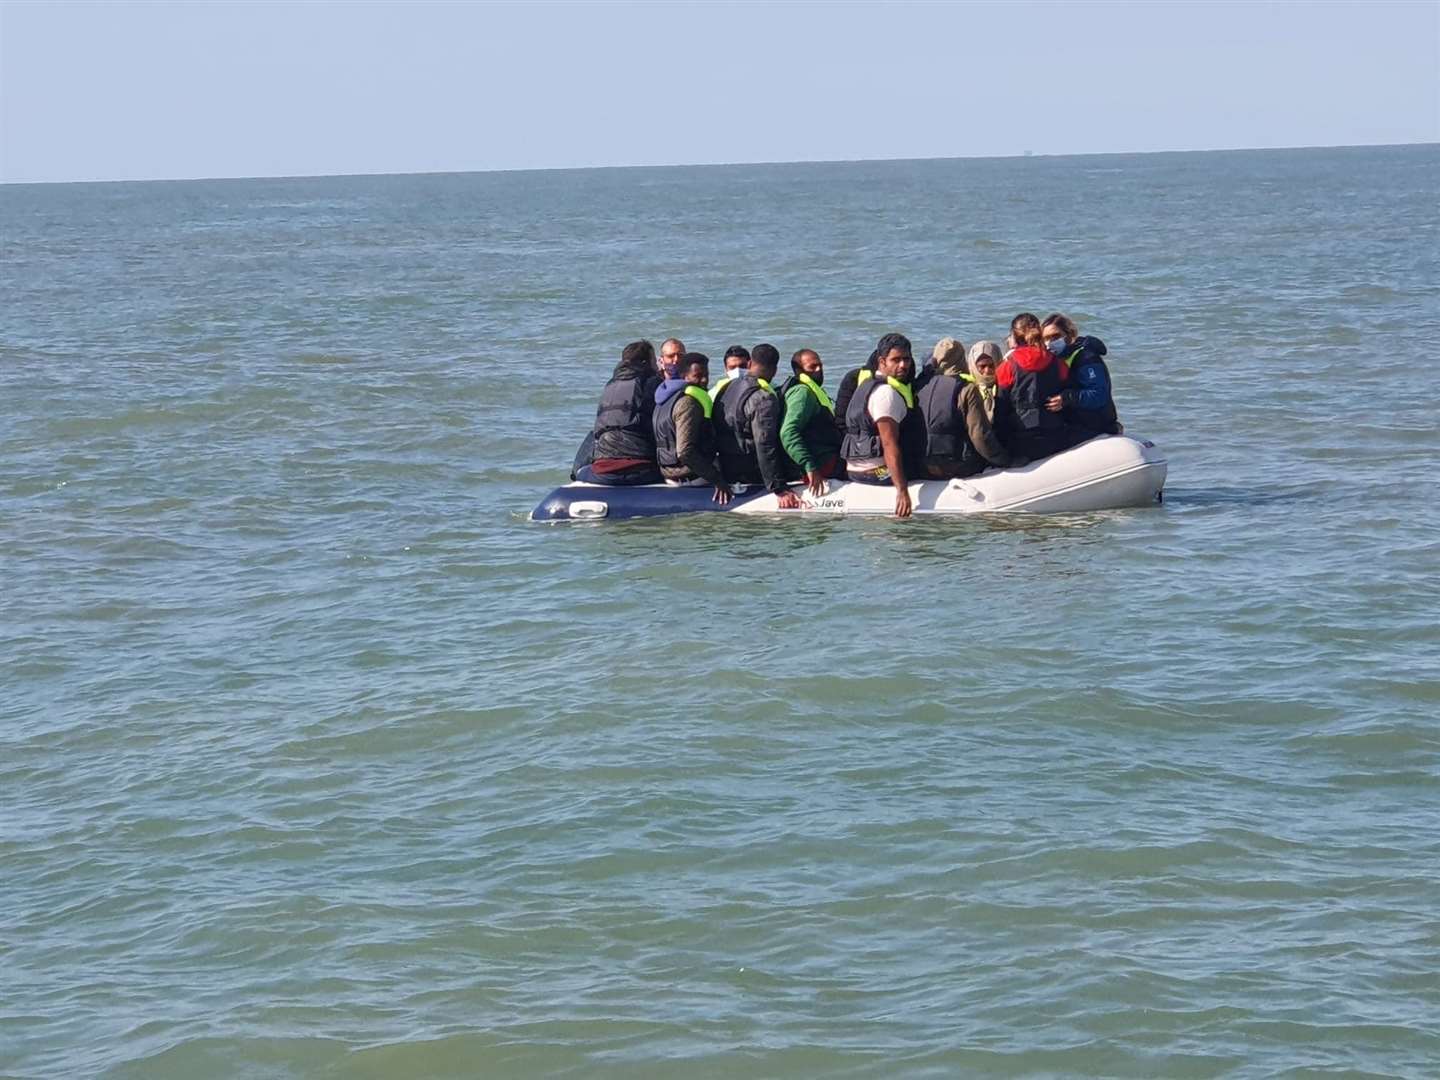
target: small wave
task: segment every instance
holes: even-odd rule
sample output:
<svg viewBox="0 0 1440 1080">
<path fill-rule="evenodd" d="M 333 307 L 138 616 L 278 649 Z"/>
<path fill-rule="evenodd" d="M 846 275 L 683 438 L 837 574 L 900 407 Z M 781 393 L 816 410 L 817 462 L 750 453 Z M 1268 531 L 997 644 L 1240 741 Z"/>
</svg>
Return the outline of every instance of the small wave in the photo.
<svg viewBox="0 0 1440 1080">
<path fill-rule="evenodd" d="M 405 293 L 380 296 L 373 298 L 370 302 L 373 307 L 384 310 L 417 308 L 427 306 L 430 302 L 430 298 L 414 293 Z"/>
<path fill-rule="evenodd" d="M 1377 285 L 1351 285 L 1341 290 L 1340 295 L 1345 299 L 1351 301 L 1373 301 L 1377 303 L 1387 303 L 1405 299 L 1407 294 L 1401 291 L 1385 286 Z"/>
</svg>

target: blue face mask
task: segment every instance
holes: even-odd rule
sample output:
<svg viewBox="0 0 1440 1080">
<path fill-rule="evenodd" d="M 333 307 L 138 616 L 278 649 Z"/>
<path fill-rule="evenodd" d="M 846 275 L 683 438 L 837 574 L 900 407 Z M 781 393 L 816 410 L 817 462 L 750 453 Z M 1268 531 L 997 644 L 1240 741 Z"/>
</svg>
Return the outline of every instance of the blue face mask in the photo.
<svg viewBox="0 0 1440 1080">
<path fill-rule="evenodd" d="M 1051 354 L 1056 357 L 1063 357 L 1067 352 L 1068 344 L 1063 337 L 1057 337 L 1046 343 L 1046 347 Z"/>
</svg>

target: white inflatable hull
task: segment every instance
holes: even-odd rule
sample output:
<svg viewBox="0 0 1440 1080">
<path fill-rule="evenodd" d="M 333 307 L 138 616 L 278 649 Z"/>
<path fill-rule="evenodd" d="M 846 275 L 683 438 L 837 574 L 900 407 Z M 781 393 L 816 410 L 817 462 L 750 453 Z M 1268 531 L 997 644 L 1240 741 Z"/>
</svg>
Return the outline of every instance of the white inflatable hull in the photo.
<svg viewBox="0 0 1440 1080">
<path fill-rule="evenodd" d="M 1153 443 L 1124 436 L 1100 436 L 1072 449 L 1021 468 L 988 471 L 967 479 L 922 481 L 909 484 L 914 513 L 949 515 L 1004 512 L 1053 513 L 1093 511 L 1150 505 L 1160 500 L 1167 471 L 1167 460 Z M 555 490 L 530 514 L 533 521 L 620 519 L 692 512 L 725 512 L 743 514 L 859 514 L 888 515 L 894 512 L 895 493 L 892 486 L 831 481 L 824 496 L 814 496 L 799 486 L 792 489 L 801 497 L 802 509 L 781 510 L 774 495 L 754 488 L 737 488 L 735 500 L 722 508 L 711 501 L 711 488 L 666 486 L 618 487 L 573 482 Z"/>
</svg>

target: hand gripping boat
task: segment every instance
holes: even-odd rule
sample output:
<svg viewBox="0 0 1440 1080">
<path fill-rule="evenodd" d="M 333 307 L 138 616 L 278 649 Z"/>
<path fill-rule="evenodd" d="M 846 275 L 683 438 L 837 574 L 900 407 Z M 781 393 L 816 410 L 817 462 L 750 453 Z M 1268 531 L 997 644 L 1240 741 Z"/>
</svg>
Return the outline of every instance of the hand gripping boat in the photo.
<svg viewBox="0 0 1440 1080">
<path fill-rule="evenodd" d="M 1092 511 L 1149 505 L 1160 500 L 1167 471 L 1167 460 L 1153 443 L 1124 436 L 1100 436 L 1067 451 L 1019 468 L 990 470 L 967 479 L 915 481 L 908 485 L 915 514 L 955 515 L 992 512 L 1056 513 Z M 894 487 L 830 480 L 826 494 L 817 498 L 800 487 L 791 488 L 801 497 L 802 509 L 781 510 L 774 495 L 757 486 L 736 486 L 734 500 L 722 507 L 712 501 L 712 487 L 655 485 L 622 487 L 575 482 L 559 487 L 546 496 L 529 516 L 532 521 L 575 521 L 612 520 L 695 512 L 798 515 L 811 513 L 888 515 L 894 513 Z"/>
</svg>

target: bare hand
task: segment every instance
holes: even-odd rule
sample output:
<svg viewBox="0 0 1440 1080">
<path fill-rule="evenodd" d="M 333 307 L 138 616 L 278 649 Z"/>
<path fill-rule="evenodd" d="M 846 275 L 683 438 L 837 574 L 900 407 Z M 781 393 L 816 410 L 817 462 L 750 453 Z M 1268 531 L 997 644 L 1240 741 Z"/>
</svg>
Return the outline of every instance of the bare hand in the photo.
<svg viewBox="0 0 1440 1080">
<path fill-rule="evenodd" d="M 721 484 L 715 486 L 713 497 L 713 501 L 721 506 L 727 504 L 733 499 L 733 490 L 727 485 Z"/>
<path fill-rule="evenodd" d="M 1059 394 L 1046 399 L 1044 407 L 1049 411 L 1054 412 L 1062 411 L 1063 403 L 1063 399 Z"/>
<path fill-rule="evenodd" d="M 900 518 L 906 518 L 912 515 L 912 503 L 908 492 L 908 488 L 898 488 L 896 495 L 895 517 Z"/>
<path fill-rule="evenodd" d="M 800 509 L 802 505 L 801 501 L 795 493 L 787 490 L 777 493 L 776 497 L 778 505 L 780 509 Z"/>
<path fill-rule="evenodd" d="M 819 497 L 825 495 L 827 485 L 825 479 L 816 471 L 811 471 L 806 474 L 806 488 L 812 496 Z"/>
</svg>

